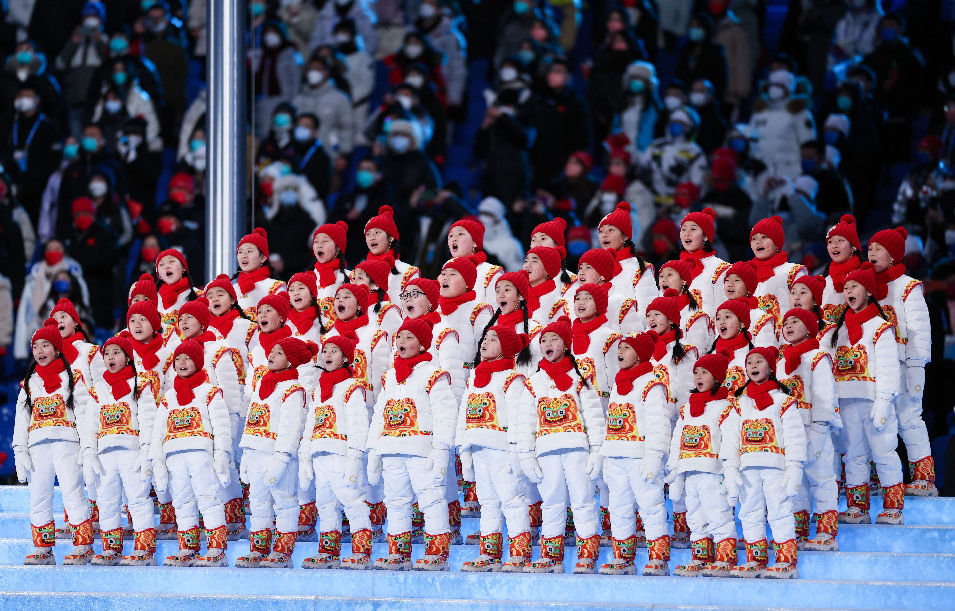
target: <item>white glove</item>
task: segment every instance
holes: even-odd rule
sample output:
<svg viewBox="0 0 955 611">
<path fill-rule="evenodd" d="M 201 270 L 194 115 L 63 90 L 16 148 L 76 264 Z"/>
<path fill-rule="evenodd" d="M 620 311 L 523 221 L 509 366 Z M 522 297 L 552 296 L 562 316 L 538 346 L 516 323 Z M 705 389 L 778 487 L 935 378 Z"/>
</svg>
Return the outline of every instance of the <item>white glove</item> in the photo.
<svg viewBox="0 0 955 611">
<path fill-rule="evenodd" d="M 239 470 L 240 481 L 248 485 L 250 482 L 248 475 L 248 462 L 249 460 L 244 453 L 240 461 Z"/>
<path fill-rule="evenodd" d="M 32 461 L 28 450 L 17 450 L 14 452 L 15 464 L 17 478 L 20 483 L 27 483 L 29 480 L 29 475 L 33 470 Z"/>
<path fill-rule="evenodd" d="M 644 480 L 650 483 L 662 473 L 663 466 L 662 455 L 656 452 L 647 452 L 641 462 L 641 469 Z"/>
<path fill-rule="evenodd" d="M 382 472 L 382 460 L 380 455 L 376 451 L 371 451 L 368 453 L 367 464 L 367 473 L 368 483 L 373 486 L 378 484 L 381 480 Z"/>
<path fill-rule="evenodd" d="M 154 486 L 157 493 L 164 493 L 168 490 L 169 480 L 169 473 L 163 460 L 155 460 L 152 465 Z"/>
<path fill-rule="evenodd" d="M 310 457 L 304 457 L 300 456 L 298 464 L 298 474 L 299 488 L 305 490 L 309 489 L 314 477 L 313 465 Z"/>
<path fill-rule="evenodd" d="M 343 477 L 345 483 L 352 487 L 356 487 L 360 485 L 360 477 L 362 470 L 362 454 L 364 453 L 359 450 L 349 449 L 344 460 Z"/>
<path fill-rule="evenodd" d="M 727 497 L 728 504 L 733 508 L 737 504 L 739 496 L 739 490 L 741 481 L 741 477 L 738 469 L 733 467 L 725 467 L 723 475 L 722 485 Z"/>
<path fill-rule="evenodd" d="M 786 491 L 788 497 L 793 497 L 797 495 L 802 487 L 803 473 L 802 465 L 800 463 L 792 462 L 787 462 L 785 470 Z"/>
<path fill-rule="evenodd" d="M 591 480 L 595 480 L 599 479 L 602 470 L 603 458 L 600 454 L 600 448 L 599 447 L 592 448 L 587 459 L 586 470 Z"/>
<path fill-rule="evenodd" d="M 268 460 L 265 479 L 266 483 L 270 485 L 276 485 L 283 475 L 288 465 L 290 458 L 288 454 L 281 452 L 274 452 Z"/>
<path fill-rule="evenodd" d="M 523 472 L 531 483 L 538 484 L 542 482 L 543 478 L 543 474 L 536 456 L 532 453 L 522 453 L 520 456 L 520 465 Z"/>
<path fill-rule="evenodd" d="M 508 463 L 512 473 L 515 477 L 519 477 L 523 475 L 520 459 L 520 454 L 516 448 L 516 444 L 511 444 L 508 458 L 509 462 Z"/>
<path fill-rule="evenodd" d="M 94 485 L 98 478 L 103 473 L 103 469 L 98 457 L 93 450 L 84 451 L 83 470 L 84 481 L 88 485 Z"/>
<path fill-rule="evenodd" d="M 468 449 L 460 450 L 459 455 L 462 467 L 462 477 L 464 481 L 473 482 L 475 481 L 475 477 L 473 463 L 473 454 L 469 447 Z"/>
<path fill-rule="evenodd" d="M 231 481 L 231 459 L 228 454 L 228 453 L 223 450 L 214 450 L 213 455 L 214 470 L 219 481 L 222 487 L 226 487 Z"/>
<path fill-rule="evenodd" d="M 925 376 L 925 370 L 924 366 L 918 366 L 908 365 L 906 368 L 906 390 L 909 395 L 913 397 L 920 397 L 924 394 Z"/>
<path fill-rule="evenodd" d="M 447 448 L 433 447 L 427 461 L 426 468 L 431 471 L 434 485 L 439 486 L 443 486 L 447 473 L 447 469 L 450 458 L 450 453 Z"/>
<path fill-rule="evenodd" d="M 140 449 L 140 453 L 137 467 L 141 477 L 145 480 L 151 478 L 152 473 L 151 462 L 149 456 L 149 446 L 142 446 Z"/>
<path fill-rule="evenodd" d="M 893 408 L 891 400 L 880 398 L 876 398 L 873 402 L 870 412 L 873 426 L 878 431 L 882 431 L 886 426 L 890 417 Z"/>
<path fill-rule="evenodd" d="M 681 473 L 674 473 L 669 484 L 669 498 L 672 500 L 679 500 L 684 496 L 685 488 L 685 474 Z"/>
</svg>

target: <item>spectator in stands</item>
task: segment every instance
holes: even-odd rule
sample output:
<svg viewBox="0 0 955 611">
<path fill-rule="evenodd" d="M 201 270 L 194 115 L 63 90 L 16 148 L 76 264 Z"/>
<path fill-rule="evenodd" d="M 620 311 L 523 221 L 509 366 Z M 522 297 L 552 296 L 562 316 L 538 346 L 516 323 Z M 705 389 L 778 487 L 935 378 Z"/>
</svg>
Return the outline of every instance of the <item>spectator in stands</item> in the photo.
<svg viewBox="0 0 955 611">
<path fill-rule="evenodd" d="M 290 161 L 294 169 L 304 176 L 315 190 L 320 198 L 324 200 L 328 197 L 331 182 L 332 164 L 330 158 L 324 147 L 324 143 L 319 137 L 321 123 L 317 116 L 311 113 L 300 113 L 296 119 L 296 125 L 293 131 L 294 155 Z"/>
<path fill-rule="evenodd" d="M 771 174 L 775 176 L 794 178 L 801 174 L 800 153 L 800 145 L 816 137 L 814 120 L 808 105 L 808 100 L 794 94 L 796 87 L 796 76 L 792 73 L 781 69 L 770 73 L 768 79 L 761 87 L 763 97 L 754 103 L 751 123 L 758 145 L 758 149 L 755 154 L 767 165 Z"/>
<path fill-rule="evenodd" d="M 309 197 L 310 188 L 304 180 L 294 175 L 287 175 L 276 180 L 272 199 L 274 204 L 266 209 L 266 220 L 263 225 L 267 230 L 270 241 L 270 261 L 276 277 L 287 281 L 293 273 L 309 268 L 314 259 L 307 246 L 316 227 L 324 222 L 324 209 L 322 208 L 323 217 L 317 222 L 303 205 L 302 197 Z"/>
<path fill-rule="evenodd" d="M 318 136 L 330 157 L 335 158 L 340 157 L 347 158 L 354 148 L 358 132 L 358 126 L 355 122 L 352 102 L 347 95 L 337 88 L 330 78 L 331 68 L 327 60 L 316 57 L 309 61 L 299 90 L 291 102 L 300 113 L 311 113 L 318 118 Z"/>
<path fill-rule="evenodd" d="M 752 88 L 752 76 L 754 65 L 748 37 L 746 31 L 731 8 L 732 0 L 711 0 L 708 5 L 709 12 L 715 22 L 714 42 L 723 47 L 727 65 L 728 77 L 724 96 L 721 101 L 725 102 L 728 111 L 731 111 L 750 95 Z"/>
<path fill-rule="evenodd" d="M 829 65 L 833 66 L 845 61 L 853 61 L 872 52 L 878 39 L 879 25 L 881 18 L 881 12 L 875 0 L 848 0 L 848 10 L 837 23 L 830 48 Z"/>
<path fill-rule="evenodd" d="M 589 149 L 591 142 L 590 121 L 586 104 L 570 86 L 571 66 L 567 60 L 558 58 L 548 68 L 544 84 L 539 94 L 530 104 L 529 115 L 532 127 L 536 129 L 536 138 L 531 154 L 535 185 L 541 185 L 555 177 L 572 152 Z"/>
<path fill-rule="evenodd" d="M 92 124 L 84 127 L 80 144 L 80 152 L 76 159 L 64 170 L 58 197 L 57 230 L 55 235 L 64 236 L 69 233 L 71 222 L 71 204 L 77 197 L 86 196 L 90 179 L 94 172 L 104 169 L 111 171 L 114 177 L 117 191 L 125 194 L 125 180 L 119 160 L 106 149 L 106 141 L 99 126 Z"/>
<path fill-rule="evenodd" d="M 716 97 L 712 84 L 703 79 L 698 79 L 692 83 L 688 98 L 690 105 L 697 113 L 700 119 L 700 125 L 696 141 L 706 154 L 710 154 L 724 142 L 727 127 L 719 101 Z"/>
<path fill-rule="evenodd" d="M 145 119 L 135 117 L 127 120 L 118 133 L 116 147 L 123 172 L 126 176 L 130 203 L 137 202 L 144 206 L 145 218 L 150 222 L 155 221 L 156 191 L 159 181 L 160 174 L 163 168 L 161 151 L 153 151 L 147 143 L 147 125 Z"/>
<path fill-rule="evenodd" d="M 255 113 L 255 132 L 260 139 L 267 133 L 269 122 L 276 108 L 281 102 L 290 100 L 295 94 L 301 81 L 301 71 L 302 59 L 294 45 L 290 42 L 285 25 L 279 21 L 267 21 L 262 28 L 262 48 L 257 60 L 253 65 L 253 71 L 250 76 L 254 81 L 254 91 L 256 96 Z"/>
<path fill-rule="evenodd" d="M 335 25 L 333 34 L 335 50 L 342 55 L 347 66 L 347 70 L 344 76 L 348 83 L 350 96 L 354 110 L 354 124 L 359 128 L 365 124 L 368 116 L 368 103 L 375 84 L 375 65 L 372 57 L 362 44 L 362 40 L 358 37 L 356 24 L 350 19 L 343 19 Z"/>
<path fill-rule="evenodd" d="M 357 166 L 354 186 L 351 190 L 341 192 L 330 214 L 329 222 L 345 221 L 348 225 L 346 257 L 350 268 L 364 260 L 367 249 L 364 242 L 364 227 L 368 220 L 377 214 L 376 202 L 388 201 L 388 187 L 383 180 L 379 168 L 377 159 L 371 155 L 360 160 Z"/>
<path fill-rule="evenodd" d="M 614 117 L 625 108 L 626 97 L 623 85 L 623 75 L 634 61 L 646 59 L 646 55 L 640 43 L 629 31 L 622 30 L 614 32 L 608 32 L 607 36 L 595 53 L 588 88 L 588 102 L 592 113 L 595 137 L 601 140 L 607 135 L 612 126 Z"/>
<path fill-rule="evenodd" d="M 493 105 L 488 106 L 475 140 L 475 156 L 485 160 L 485 169 L 482 179 L 483 191 L 485 195 L 495 197 L 508 207 L 518 198 L 529 192 L 531 184 L 531 171 L 529 153 L 534 135 L 527 122 L 528 118 L 524 113 L 519 111 L 519 95 L 517 89 L 504 89 L 495 99 Z"/>
<path fill-rule="evenodd" d="M 674 74 L 685 83 L 690 83 L 698 79 L 705 79 L 712 84 L 717 99 L 724 99 L 727 90 L 728 72 L 726 55 L 723 46 L 714 41 L 714 27 L 712 19 L 706 14 L 699 13 L 690 20 L 687 32 L 688 40 L 681 49 Z"/>
<path fill-rule="evenodd" d="M 328 0 L 319 10 L 317 19 L 314 24 L 308 48 L 312 50 L 321 45 L 333 43 L 333 33 L 335 24 L 346 18 L 351 19 L 355 24 L 364 46 L 373 56 L 376 52 L 378 45 L 378 35 L 375 29 L 377 19 L 369 1 L 365 0 Z"/>
<path fill-rule="evenodd" d="M 318 10 L 314 4 L 306 0 L 284 0 L 278 9 L 277 15 L 288 29 L 288 37 L 292 44 L 303 53 L 308 53 L 312 48 L 310 42 L 312 33 L 315 28 L 318 15 Z"/>
<path fill-rule="evenodd" d="M 506 217 L 507 210 L 504 205 L 499 199 L 492 197 L 486 197 L 478 204 L 478 217 L 484 227 L 484 233 L 483 246 L 489 260 L 501 266 L 507 271 L 516 271 L 522 267 L 524 262 L 524 250 L 521 244 L 514 236 Z"/>
<path fill-rule="evenodd" d="M 90 198 L 82 197 L 71 202 L 72 228 L 65 238 L 66 251 L 81 267 L 90 292 L 89 302 L 95 323 L 99 328 L 115 329 L 113 309 L 114 296 L 112 283 L 117 264 L 117 235 L 108 224 L 110 220 L 108 213 L 101 215 L 94 202 Z"/>
<path fill-rule="evenodd" d="M 752 204 L 750 197 L 741 187 L 737 178 L 737 166 L 732 156 L 714 156 L 711 166 L 711 188 L 701 197 L 700 206 L 712 208 L 717 213 L 716 220 L 717 233 L 727 252 L 730 261 L 748 260 L 750 254 L 749 239 L 749 221 Z"/>
<path fill-rule="evenodd" d="M 204 279 L 204 251 L 203 245 L 204 236 L 199 231 L 189 228 L 183 223 L 179 206 L 176 202 L 168 201 L 160 206 L 157 215 L 157 231 L 166 248 L 172 248 L 184 253 L 188 263 L 190 276 L 197 279 Z"/>
<path fill-rule="evenodd" d="M 109 55 L 106 36 L 103 31 L 103 24 L 105 20 L 105 7 L 100 1 L 89 1 L 83 6 L 80 17 L 80 23 L 76 25 L 70 39 L 56 58 L 54 67 L 62 76 L 62 89 L 65 103 L 68 109 L 70 129 L 73 134 L 79 133 L 87 113 L 86 102 L 93 75 L 102 63 L 108 59 Z"/>
<path fill-rule="evenodd" d="M 91 176 L 88 188 L 88 197 L 92 202 L 95 209 L 95 218 L 105 226 L 114 237 L 116 245 L 123 249 L 129 245 L 133 237 L 133 227 L 125 199 L 114 191 L 114 178 L 107 169 L 100 169 Z M 76 223 L 74 211 L 74 224 Z"/>
<path fill-rule="evenodd" d="M 143 32 L 143 54 L 154 65 L 163 89 L 167 110 L 171 117 L 178 120 L 185 109 L 186 84 L 188 65 L 185 37 L 178 20 L 172 21 L 169 17 L 168 4 L 162 0 L 157 1 L 149 0 L 150 4 L 143 17 L 133 28 Z"/>
<path fill-rule="evenodd" d="M 14 53 L 5 60 L 0 77 L 0 123 L 9 124 L 13 119 L 14 110 L 13 103 L 21 84 L 30 80 L 36 89 L 40 102 L 40 110 L 59 128 L 65 128 L 65 110 L 63 106 L 62 93 L 58 80 L 51 75 L 48 69 L 46 56 L 38 50 L 32 41 L 25 40 L 18 43 Z"/>
<path fill-rule="evenodd" d="M 105 88 L 96 102 L 92 112 L 92 122 L 109 125 L 113 128 L 104 130 L 104 136 L 110 143 L 114 142 L 114 136 L 129 118 L 139 117 L 146 122 L 146 143 L 149 150 L 160 151 L 163 147 L 163 141 L 160 133 L 161 127 L 157 109 L 150 95 L 140 86 L 138 76 L 133 67 L 122 60 L 114 60 L 110 62 L 112 68 L 111 81 Z"/>
<path fill-rule="evenodd" d="M 852 193 L 845 178 L 836 166 L 827 160 L 826 153 L 826 145 L 818 140 L 810 140 L 801 145 L 801 162 L 803 176 L 809 176 L 816 181 L 818 193 L 812 197 L 821 212 L 834 218 L 853 210 L 853 202 Z M 866 207 L 872 204 L 868 202 L 861 202 Z"/>
<path fill-rule="evenodd" d="M 274 109 L 267 134 L 259 143 L 256 158 L 258 164 L 266 164 L 281 160 L 290 161 L 295 153 L 292 135 L 296 113 L 296 106 L 287 102 L 280 102 Z"/>
<path fill-rule="evenodd" d="M 658 82 L 654 65 L 644 61 L 637 61 L 629 65 L 622 78 L 622 83 L 626 96 L 626 103 L 619 117 L 619 129 L 629 138 L 625 148 L 632 158 L 647 148 L 653 140 L 655 127 L 659 116 L 661 103 L 658 96 Z"/>
<path fill-rule="evenodd" d="M 441 179 L 434 164 L 420 148 L 420 131 L 414 123 L 404 120 L 391 121 L 386 134 L 387 138 L 386 150 L 381 163 L 381 172 L 388 191 L 387 201 L 395 208 L 395 219 L 400 235 L 416 235 L 415 216 L 408 213 L 412 195 L 417 189 L 431 196 L 441 187 Z M 411 241 L 402 242 L 403 247 Z"/>
<path fill-rule="evenodd" d="M 4 140 L 5 148 L 2 158 L 3 165 L 10 174 L 13 182 L 18 188 L 18 197 L 30 216 L 32 222 L 35 227 L 38 220 L 43 190 L 47 180 L 56 167 L 59 155 L 55 148 L 58 143 L 57 127 L 40 112 L 40 100 L 37 86 L 30 80 L 21 84 L 14 100 L 14 120 Z"/>
<path fill-rule="evenodd" d="M 668 114 L 667 137 L 656 140 L 647 150 L 638 163 L 649 176 L 650 185 L 654 194 L 662 204 L 671 202 L 676 186 L 684 182 L 692 182 L 698 186 L 702 186 L 706 165 L 706 155 L 695 141 L 696 134 L 699 128 L 699 118 L 692 108 L 680 108 Z"/>
<path fill-rule="evenodd" d="M 424 35 L 433 46 L 444 55 L 445 60 L 443 68 L 446 80 L 447 104 L 452 115 L 458 116 L 452 109 L 459 109 L 463 103 L 468 76 L 467 61 L 467 48 L 465 39 L 457 24 L 457 20 L 448 8 L 443 8 L 438 0 L 422 0 L 418 7 L 417 17 L 414 22 L 415 28 Z"/>
</svg>

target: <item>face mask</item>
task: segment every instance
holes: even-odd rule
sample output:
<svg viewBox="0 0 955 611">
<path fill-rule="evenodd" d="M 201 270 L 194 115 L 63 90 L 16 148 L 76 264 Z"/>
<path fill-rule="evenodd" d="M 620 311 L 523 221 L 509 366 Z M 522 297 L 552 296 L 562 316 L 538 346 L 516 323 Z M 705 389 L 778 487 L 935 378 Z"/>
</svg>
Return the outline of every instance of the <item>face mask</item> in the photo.
<svg viewBox="0 0 955 611">
<path fill-rule="evenodd" d="M 75 143 L 64 144 L 63 151 L 63 157 L 66 159 L 73 159 L 78 155 L 79 145 Z"/>
<path fill-rule="evenodd" d="M 26 51 L 21 51 L 16 54 L 16 61 L 20 64 L 28 64 L 32 62 L 33 58 L 33 52 L 28 50 L 24 50 Z"/>
<path fill-rule="evenodd" d="M 197 151 L 192 154 L 191 164 L 193 168 L 197 171 L 201 172 L 205 170 L 207 161 L 206 160 L 205 151 L 204 146 L 201 151 Z"/>
<path fill-rule="evenodd" d="M 390 140 L 390 146 L 393 151 L 400 154 L 406 152 L 410 146 L 410 137 L 403 135 L 395 135 Z"/>
<path fill-rule="evenodd" d="M 683 101 L 677 96 L 670 95 L 665 97 L 663 101 L 665 108 L 669 111 L 673 111 L 679 108 L 683 105 Z"/>
<path fill-rule="evenodd" d="M 689 93 L 689 101 L 692 106 L 697 107 L 701 107 L 707 104 L 708 100 L 708 94 L 701 92 L 694 92 Z"/>
<path fill-rule="evenodd" d="M 663 238 L 655 238 L 652 242 L 652 247 L 654 252 L 657 256 L 661 256 L 666 254 L 670 250 L 670 245 L 669 241 Z"/>
<path fill-rule="evenodd" d="M 70 292 L 71 288 L 71 281 L 64 279 L 56 279 L 52 284 L 52 288 L 55 293 L 62 294 L 66 294 Z"/>
<path fill-rule="evenodd" d="M 98 30 L 100 26 L 100 20 L 96 17 L 91 16 L 83 19 L 83 25 L 87 30 L 92 31 Z"/>
<path fill-rule="evenodd" d="M 519 0 L 513 4 L 513 9 L 515 14 L 522 15 L 527 14 L 530 8 L 527 2 L 521 1 Z"/>
<path fill-rule="evenodd" d="M 668 132 L 671 138 L 680 138 L 685 133 L 685 127 L 682 123 L 674 122 L 668 125 Z"/>
<path fill-rule="evenodd" d="M 147 12 L 150 8 L 156 4 L 156 0 L 142 0 L 141 3 L 141 8 L 143 12 Z"/>
<path fill-rule="evenodd" d="M 298 202 L 298 193 L 293 190 L 286 190 L 280 193 L 279 198 L 280 203 L 285 206 L 295 206 Z"/>
<path fill-rule="evenodd" d="M 767 94 L 770 100 L 777 101 L 783 99 L 786 95 L 786 89 L 779 85 L 770 85 L 767 90 Z"/>
<path fill-rule="evenodd" d="M 405 95 L 399 95 L 395 98 L 401 106 L 406 110 L 409 110 L 412 106 L 413 102 L 412 98 Z"/>
<path fill-rule="evenodd" d="M 897 39 L 898 33 L 894 28 L 881 28 L 880 31 L 880 39 L 884 42 L 889 43 L 893 42 Z"/>
<path fill-rule="evenodd" d="M 25 81 L 30 74 L 30 69 L 21 67 L 16 69 L 15 71 L 17 79 L 21 82 Z"/>
<path fill-rule="evenodd" d="M 83 137 L 81 142 L 83 150 L 90 153 L 94 152 L 97 150 L 99 143 L 97 139 L 92 137 Z"/>
<path fill-rule="evenodd" d="M 371 171 L 367 170 L 359 170 L 356 174 L 356 183 L 360 188 L 365 189 L 371 186 L 374 181 L 375 177 L 375 173 Z"/>
<path fill-rule="evenodd" d="M 192 152 L 196 152 L 200 149 L 205 148 L 205 141 L 198 139 L 194 139 L 190 141 L 189 145 Z"/>
<path fill-rule="evenodd" d="M 108 189 L 107 184 L 102 181 L 94 181 L 89 183 L 88 190 L 90 194 L 94 197 L 101 197 L 107 193 Z"/>
<path fill-rule="evenodd" d="M 273 124 L 276 129 L 281 131 L 283 130 L 287 131 L 291 124 L 291 116 L 285 113 L 281 113 L 274 116 L 273 120 Z"/>
<path fill-rule="evenodd" d="M 104 105 L 105 111 L 109 114 L 118 114 L 123 107 L 123 103 L 118 100 L 107 100 Z"/>
<path fill-rule="evenodd" d="M 424 84 L 424 77 L 420 75 L 414 74 L 406 77 L 405 82 L 409 85 L 419 90 Z"/>
<path fill-rule="evenodd" d="M 705 36 L 705 32 L 702 28 L 696 27 L 691 27 L 688 31 L 688 37 L 690 41 L 695 42 L 699 42 L 703 40 Z"/>
<path fill-rule="evenodd" d="M 646 89 L 646 85 L 643 80 L 637 79 L 632 79 L 629 83 L 628 87 L 630 92 L 636 94 L 643 93 Z"/>
<path fill-rule="evenodd" d="M 809 159 L 801 159 L 801 167 L 804 174 L 808 174 L 813 172 L 816 168 L 817 165 L 815 160 Z"/>
<path fill-rule="evenodd" d="M 835 130 L 826 130 L 823 135 L 824 142 L 829 145 L 835 145 L 839 140 L 840 132 Z"/>
<path fill-rule="evenodd" d="M 350 34 L 342 32 L 335 34 L 333 38 L 335 43 L 338 45 L 345 45 L 351 42 L 352 38 Z"/>
<path fill-rule="evenodd" d="M 747 141 L 742 138 L 731 138 L 728 143 L 730 149 L 737 153 L 742 153 L 746 151 L 747 145 Z"/>
<path fill-rule="evenodd" d="M 84 214 L 74 219 L 74 226 L 81 231 L 87 231 L 94 221 L 94 218 L 88 214 Z"/>
<path fill-rule="evenodd" d="M 17 111 L 23 113 L 33 111 L 36 107 L 36 100 L 32 97 L 22 97 L 15 100 L 14 106 Z"/>
<path fill-rule="evenodd" d="M 156 34 L 163 32 L 165 29 L 167 24 L 166 19 L 162 18 L 156 21 L 147 22 L 147 26 L 150 31 Z"/>
<path fill-rule="evenodd" d="M 836 102 L 838 107 L 843 113 L 847 112 L 851 109 L 852 105 L 852 98 L 847 95 L 839 95 Z"/>
<path fill-rule="evenodd" d="M 127 74 L 124 72 L 114 72 L 112 76 L 114 82 L 117 86 L 122 87 L 127 81 Z"/>
<path fill-rule="evenodd" d="M 263 38 L 263 42 L 266 47 L 271 48 L 276 48 L 281 44 L 282 40 L 281 36 L 277 33 L 269 31 Z"/>
<path fill-rule="evenodd" d="M 317 85 L 323 82 L 325 78 L 324 72 L 317 70 L 311 70 L 307 72 L 306 78 L 308 83 L 313 86 Z"/>
<path fill-rule="evenodd" d="M 58 264 L 62 260 L 64 256 L 63 252 L 59 251 L 46 251 L 44 254 L 44 259 L 47 264 L 51 266 Z"/>
<path fill-rule="evenodd" d="M 406 56 L 413 59 L 419 57 L 423 52 L 423 47 L 419 44 L 414 43 L 412 44 L 407 44 L 404 49 L 404 52 Z"/>
<path fill-rule="evenodd" d="M 293 134 L 293 138 L 298 142 L 303 142 L 308 141 L 311 137 L 311 131 L 308 127 L 304 126 L 297 126 L 294 130 Z"/>
<path fill-rule="evenodd" d="M 260 3 L 250 4 L 250 11 L 253 17 L 259 17 L 264 13 L 265 9 L 264 5 Z"/>
<path fill-rule="evenodd" d="M 113 55 L 121 55 L 125 54 L 128 48 L 128 44 L 126 40 L 121 38 L 115 38 L 110 41 L 109 48 Z"/>
<path fill-rule="evenodd" d="M 426 19 L 430 19 L 437 14 L 437 9 L 431 4 L 424 3 L 419 6 L 418 13 L 419 17 Z"/>
<path fill-rule="evenodd" d="M 168 235 L 172 233 L 175 229 L 175 221 L 171 219 L 167 218 L 162 218 L 157 221 L 157 228 L 158 232 L 162 235 Z"/>
<path fill-rule="evenodd" d="M 154 247 L 143 247 L 141 250 L 141 256 L 142 260 L 148 263 L 153 263 L 158 255 L 159 249 Z"/>
</svg>

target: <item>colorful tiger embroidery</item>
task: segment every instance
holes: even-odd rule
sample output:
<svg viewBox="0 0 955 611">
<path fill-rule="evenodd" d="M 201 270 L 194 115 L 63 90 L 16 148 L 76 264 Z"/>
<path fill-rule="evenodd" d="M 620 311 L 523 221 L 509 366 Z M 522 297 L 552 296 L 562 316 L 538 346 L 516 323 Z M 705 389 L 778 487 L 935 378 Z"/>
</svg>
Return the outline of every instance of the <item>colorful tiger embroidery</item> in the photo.
<svg viewBox="0 0 955 611">
<path fill-rule="evenodd" d="M 713 452 L 711 434 L 710 429 L 706 426 L 690 425 L 684 425 L 681 433 L 679 458 L 717 458 L 717 454 Z"/>
<path fill-rule="evenodd" d="M 498 431 L 507 431 L 507 426 L 500 426 L 496 401 L 493 393 L 489 392 L 482 393 L 469 393 L 466 403 L 466 429 L 473 429 L 477 428 Z"/>
<path fill-rule="evenodd" d="M 779 446 L 774 425 L 772 419 L 768 418 L 761 418 L 753 420 L 746 420 L 742 423 L 741 430 L 741 439 L 740 454 L 759 452 L 766 452 L 778 454 L 784 454 L 784 450 Z"/>
<path fill-rule="evenodd" d="M 578 412 L 578 406 L 573 396 L 569 394 L 564 394 L 559 397 L 541 397 L 537 403 L 538 425 L 537 438 L 548 434 L 570 432 L 583 433 L 585 430 Z"/>
</svg>

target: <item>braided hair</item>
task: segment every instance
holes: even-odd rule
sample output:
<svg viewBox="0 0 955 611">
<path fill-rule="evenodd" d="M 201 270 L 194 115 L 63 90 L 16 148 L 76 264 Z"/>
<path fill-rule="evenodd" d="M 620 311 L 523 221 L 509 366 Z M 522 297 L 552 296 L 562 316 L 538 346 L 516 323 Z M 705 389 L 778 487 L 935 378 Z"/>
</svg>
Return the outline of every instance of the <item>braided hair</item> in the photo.
<svg viewBox="0 0 955 611">
<path fill-rule="evenodd" d="M 499 306 L 495 311 L 492 317 L 482 332 L 480 338 L 477 343 L 477 349 L 473 361 L 475 366 L 481 362 L 480 347 L 484 340 L 487 332 L 493 327 L 502 313 Z M 515 358 L 515 363 L 522 366 L 530 364 L 531 360 L 531 354 L 529 346 L 524 346 Z M 523 313 L 523 333 L 529 337 L 529 313 L 525 299 L 520 299 L 519 304 Z"/>
<path fill-rule="evenodd" d="M 74 406 L 73 396 L 75 384 L 72 369 L 64 354 L 61 351 L 56 358 L 60 359 L 63 363 L 67 374 L 68 396 L 66 399 L 66 407 L 72 410 Z M 37 366 L 36 361 L 32 359 L 24 378 L 21 384 L 26 396 L 26 401 L 27 409 L 32 412 L 32 397 L 29 382 L 36 370 Z"/>
<path fill-rule="evenodd" d="M 839 331 L 845 323 L 845 319 L 849 309 L 848 305 L 843 310 L 841 314 L 834 330 L 830 341 L 831 347 L 835 348 L 837 345 L 838 335 Z M 874 303 L 877 308 L 879 316 L 884 320 L 888 320 L 882 308 L 878 302 L 873 296 L 869 295 L 867 305 Z"/>
</svg>

